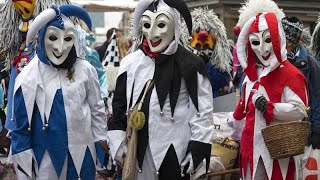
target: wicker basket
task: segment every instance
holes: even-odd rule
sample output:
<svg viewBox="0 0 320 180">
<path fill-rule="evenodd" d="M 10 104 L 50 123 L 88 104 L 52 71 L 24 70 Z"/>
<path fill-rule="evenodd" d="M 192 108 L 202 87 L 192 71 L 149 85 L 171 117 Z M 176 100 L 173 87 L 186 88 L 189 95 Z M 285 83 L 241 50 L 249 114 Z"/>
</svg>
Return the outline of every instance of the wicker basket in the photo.
<svg viewBox="0 0 320 180">
<path fill-rule="evenodd" d="M 264 139 L 266 145 L 272 159 L 278 159 L 285 158 L 297 155 L 304 153 L 304 149 L 308 139 L 311 124 L 309 122 L 295 121 L 296 122 L 283 123 L 279 124 L 271 125 L 262 130 L 262 135 Z"/>
</svg>

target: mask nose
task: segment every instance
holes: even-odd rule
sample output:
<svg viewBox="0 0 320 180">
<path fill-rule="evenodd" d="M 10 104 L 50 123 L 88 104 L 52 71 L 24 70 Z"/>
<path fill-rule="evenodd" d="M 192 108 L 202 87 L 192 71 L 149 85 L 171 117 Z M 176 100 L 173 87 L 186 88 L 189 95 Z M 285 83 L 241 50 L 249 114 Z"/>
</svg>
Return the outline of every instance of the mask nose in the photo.
<svg viewBox="0 0 320 180">
<path fill-rule="evenodd" d="M 260 44 L 259 48 L 259 52 L 261 56 L 265 56 L 267 52 L 265 51 L 267 51 L 265 45 L 266 44 L 262 41 Z"/>
<path fill-rule="evenodd" d="M 62 53 L 66 48 L 66 47 L 65 43 L 61 42 L 57 43 L 59 42 L 53 44 L 54 51 L 58 52 L 59 54 L 63 54 Z"/>
<path fill-rule="evenodd" d="M 208 39 L 208 32 L 203 30 L 199 32 L 198 37 L 197 39 L 203 43 L 205 43 Z"/>
<path fill-rule="evenodd" d="M 158 28 L 156 24 L 154 24 L 153 26 L 152 24 L 152 28 L 151 26 L 149 33 L 148 31 L 149 39 L 153 41 L 154 41 L 159 39 L 160 35 L 160 33 L 158 29 L 156 28 Z"/>
</svg>

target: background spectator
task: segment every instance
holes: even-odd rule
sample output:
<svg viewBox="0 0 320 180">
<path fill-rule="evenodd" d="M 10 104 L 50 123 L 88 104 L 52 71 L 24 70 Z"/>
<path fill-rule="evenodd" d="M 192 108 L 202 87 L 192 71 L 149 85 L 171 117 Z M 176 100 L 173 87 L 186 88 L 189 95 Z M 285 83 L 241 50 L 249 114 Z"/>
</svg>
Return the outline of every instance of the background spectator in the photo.
<svg viewBox="0 0 320 180">
<path fill-rule="evenodd" d="M 110 42 L 110 39 L 113 33 L 114 30 L 116 32 L 116 36 L 117 38 L 122 37 L 122 33 L 121 30 L 120 30 L 116 28 L 110 28 L 107 32 L 106 36 L 107 38 L 107 39 L 102 45 L 97 47 L 98 48 L 95 48 L 98 53 L 100 58 L 100 62 L 102 62 L 105 57 L 105 54 L 108 46 Z"/>
</svg>

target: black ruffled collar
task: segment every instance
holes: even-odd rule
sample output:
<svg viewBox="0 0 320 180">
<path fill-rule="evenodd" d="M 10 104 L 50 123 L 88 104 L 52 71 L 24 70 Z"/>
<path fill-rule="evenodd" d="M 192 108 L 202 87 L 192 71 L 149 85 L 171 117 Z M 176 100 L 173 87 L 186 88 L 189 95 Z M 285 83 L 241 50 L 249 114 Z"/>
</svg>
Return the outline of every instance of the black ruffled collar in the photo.
<svg viewBox="0 0 320 180">
<path fill-rule="evenodd" d="M 197 87 L 198 83 L 197 74 L 198 72 L 204 76 L 208 77 L 207 72 L 205 66 L 200 58 L 184 48 L 180 44 L 175 54 L 170 55 L 160 54 L 159 58 L 154 58 L 155 66 L 155 70 L 153 79 L 155 84 L 156 90 L 158 97 L 161 110 L 162 112 L 164 105 L 165 101 L 168 95 L 170 100 L 171 114 L 173 118 L 174 112 L 177 102 L 180 91 L 181 85 L 181 79 L 183 78 L 186 83 L 187 90 L 197 110 L 198 110 L 198 94 Z M 148 55 L 140 45 L 140 48 L 147 57 Z"/>
</svg>

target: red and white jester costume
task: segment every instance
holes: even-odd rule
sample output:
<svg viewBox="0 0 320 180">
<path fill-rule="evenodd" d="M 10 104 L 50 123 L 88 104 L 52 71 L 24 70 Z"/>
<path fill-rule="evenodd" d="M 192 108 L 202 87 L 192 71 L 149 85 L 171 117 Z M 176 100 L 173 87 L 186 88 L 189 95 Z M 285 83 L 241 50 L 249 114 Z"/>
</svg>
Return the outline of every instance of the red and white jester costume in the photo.
<svg viewBox="0 0 320 180">
<path fill-rule="evenodd" d="M 276 160 L 272 160 L 264 142 L 261 132 L 267 125 L 289 121 L 300 121 L 306 116 L 305 109 L 308 103 L 307 85 L 304 76 L 292 65 L 287 60 L 286 41 L 284 32 L 274 13 L 261 13 L 250 19 L 243 28 L 240 33 L 237 45 L 237 52 L 239 60 L 245 72 L 246 76 L 243 85 L 242 96 L 234 112 L 233 117 L 237 120 L 241 120 L 245 118 L 246 122 L 242 132 L 241 147 L 241 157 L 240 162 L 242 175 L 244 179 L 266 179 L 277 180 L 286 179 L 291 180 L 299 178 L 296 170 L 298 167 L 298 161 L 297 157 L 287 158 Z"/>
</svg>

